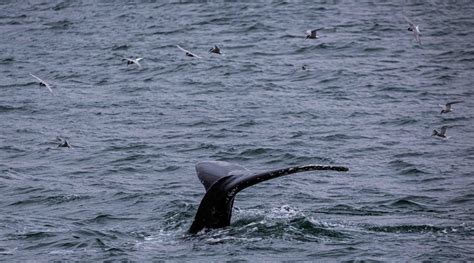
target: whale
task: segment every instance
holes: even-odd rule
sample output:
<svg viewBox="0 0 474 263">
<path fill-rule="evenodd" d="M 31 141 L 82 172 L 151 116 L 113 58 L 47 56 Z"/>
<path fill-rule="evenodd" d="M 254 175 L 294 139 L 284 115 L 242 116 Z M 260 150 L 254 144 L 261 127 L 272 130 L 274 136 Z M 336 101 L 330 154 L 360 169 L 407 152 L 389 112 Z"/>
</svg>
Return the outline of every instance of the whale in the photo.
<svg viewBox="0 0 474 263">
<path fill-rule="evenodd" d="M 191 234 L 195 234 L 204 229 L 222 228 L 230 225 L 234 200 L 236 194 L 245 189 L 256 184 L 272 179 L 287 175 L 304 172 L 320 170 L 324 170 L 344 172 L 350 170 L 346 167 L 340 166 L 321 165 L 309 164 L 310 165 L 295 166 L 279 169 L 260 172 L 251 171 L 238 164 L 221 161 L 203 161 L 196 164 L 196 173 L 206 192 L 200 203 L 193 222 L 188 231 Z"/>
</svg>

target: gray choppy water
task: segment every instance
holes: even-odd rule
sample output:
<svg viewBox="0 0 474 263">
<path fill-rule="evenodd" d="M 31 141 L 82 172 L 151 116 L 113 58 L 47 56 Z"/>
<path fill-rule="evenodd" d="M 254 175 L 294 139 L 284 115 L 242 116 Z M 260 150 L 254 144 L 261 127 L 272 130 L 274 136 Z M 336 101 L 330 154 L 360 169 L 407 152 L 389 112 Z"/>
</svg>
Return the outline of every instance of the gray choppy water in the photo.
<svg viewBox="0 0 474 263">
<path fill-rule="evenodd" d="M 337 1 L 311 4 L 276 2 L 246 3 L 154 3 L 150 1 L 1 1 L 0 6 L 0 193 L 0 255 L 5 261 L 100 260 L 322 260 L 474 260 L 473 183 L 474 138 L 473 125 L 474 5 L 469 1 L 453 4 L 449 1 L 382 3 Z M 310 163 L 347 165 L 351 170 L 347 173 L 307 173 L 274 180 L 247 189 L 237 196 L 232 226 L 191 236 L 186 234 L 204 191 L 195 174 L 194 163 L 203 160 L 223 160 L 238 163 L 252 169 L 271 169 Z M 401 14 L 420 24 L 423 45 L 418 47 Z M 50 81 L 57 96 L 52 96 L 29 76 L 30 72 Z M 460 99 L 455 112 L 440 116 L 437 104 Z M 450 139 L 440 140 L 430 137 L 432 129 L 447 125 Z M 319 40 L 303 40 L 306 29 L 323 26 Z M 124 64 L 121 57 L 143 56 L 142 69 Z M 204 56 L 201 61 L 183 56 L 176 44 Z M 56 149 L 58 135 L 69 139 L 73 149 Z M 207 55 L 207 50 L 215 44 L 221 45 L 224 56 Z"/>
</svg>

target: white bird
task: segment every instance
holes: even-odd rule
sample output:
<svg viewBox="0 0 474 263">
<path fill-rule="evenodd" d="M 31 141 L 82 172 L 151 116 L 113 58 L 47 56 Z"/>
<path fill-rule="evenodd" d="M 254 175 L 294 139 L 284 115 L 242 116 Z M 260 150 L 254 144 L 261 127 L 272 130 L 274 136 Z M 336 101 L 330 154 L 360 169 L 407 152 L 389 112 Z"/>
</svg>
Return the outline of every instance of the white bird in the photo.
<svg viewBox="0 0 474 263">
<path fill-rule="evenodd" d="M 320 38 L 317 35 L 317 31 L 321 30 L 322 29 L 324 28 L 319 28 L 317 29 L 311 30 L 307 30 L 306 33 L 306 39 L 315 39 Z"/>
<path fill-rule="evenodd" d="M 441 114 L 451 112 L 453 111 L 452 106 L 452 104 L 460 103 L 464 101 L 454 101 L 452 102 L 446 103 L 444 106 L 440 104 L 439 105 L 442 109 L 440 113 Z"/>
<path fill-rule="evenodd" d="M 140 57 L 135 59 L 131 58 L 124 58 L 122 59 L 127 61 L 127 65 L 131 64 L 135 64 L 140 68 L 141 68 L 141 64 L 138 62 L 144 58 L 140 58 Z"/>
<path fill-rule="evenodd" d="M 414 34 L 415 40 L 421 45 L 420 33 L 419 26 L 420 25 L 415 25 L 412 21 L 405 16 L 404 17 L 407 22 L 408 22 L 409 26 L 408 30 L 413 32 Z"/>
<path fill-rule="evenodd" d="M 436 130 L 433 130 L 432 136 L 438 136 L 436 137 L 446 138 L 446 139 L 448 138 L 447 133 L 447 126 L 442 126 L 439 132 L 435 129 Z"/>
<path fill-rule="evenodd" d="M 201 58 L 201 57 L 183 48 L 178 45 L 177 46 L 178 48 L 184 52 L 185 52 L 185 55 L 191 57 Z"/>
<path fill-rule="evenodd" d="M 44 86 L 48 89 L 50 93 L 54 95 L 54 94 L 51 88 L 51 85 L 49 84 L 45 81 L 34 75 L 30 73 L 30 75 L 36 79 L 40 82 L 39 84 L 40 86 Z"/>
<path fill-rule="evenodd" d="M 222 54 L 219 47 L 216 45 L 207 52 L 212 53 L 220 54 L 220 55 Z"/>
</svg>

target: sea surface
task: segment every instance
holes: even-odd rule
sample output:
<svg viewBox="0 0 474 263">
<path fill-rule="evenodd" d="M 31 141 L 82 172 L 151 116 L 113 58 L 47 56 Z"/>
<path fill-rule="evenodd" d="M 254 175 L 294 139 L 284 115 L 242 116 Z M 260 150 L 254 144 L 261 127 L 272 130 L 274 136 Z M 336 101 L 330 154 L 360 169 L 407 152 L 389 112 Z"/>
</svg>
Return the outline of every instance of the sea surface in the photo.
<svg viewBox="0 0 474 263">
<path fill-rule="evenodd" d="M 0 1 L 0 262 L 90 261 L 216 261 L 339 261 L 360 260 L 393 261 L 474 261 L 474 3 L 470 1 L 255 1 L 245 2 L 223 1 L 5 1 Z M 246 189 L 236 196 L 231 226 L 191 235 L 187 233 L 205 191 L 195 173 L 195 163 L 206 160 L 227 161 L 260 171 L 314 163 L 348 166 L 350 172 L 307 172 L 271 180 Z M 420 26 L 422 45 L 417 44 L 404 15 Z M 439 104 L 459 100 L 451 113 L 441 114 Z M 446 125 L 449 139 L 431 137 L 432 131 Z M 28 74 L 32 73 L 52 84 L 53 95 Z M 319 39 L 305 39 L 305 30 L 321 27 Z M 143 57 L 140 68 L 121 59 L 130 57 Z M 73 148 L 58 148 L 58 137 L 68 140 Z M 176 44 L 203 58 L 186 57 Z M 221 48 L 223 55 L 207 53 L 214 44 Z"/>
</svg>

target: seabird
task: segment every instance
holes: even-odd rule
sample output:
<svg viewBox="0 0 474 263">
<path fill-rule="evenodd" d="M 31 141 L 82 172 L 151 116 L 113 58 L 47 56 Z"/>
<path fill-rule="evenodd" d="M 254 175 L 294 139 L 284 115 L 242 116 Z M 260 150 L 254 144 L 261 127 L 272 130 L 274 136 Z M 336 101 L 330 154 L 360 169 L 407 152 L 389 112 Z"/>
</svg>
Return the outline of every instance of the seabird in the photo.
<svg viewBox="0 0 474 263">
<path fill-rule="evenodd" d="M 185 55 L 191 57 L 201 58 L 201 57 L 183 48 L 178 45 L 177 46 L 178 48 L 184 52 L 185 52 Z"/>
<path fill-rule="evenodd" d="M 40 86 L 44 86 L 48 89 L 50 93 L 54 95 L 54 94 L 51 88 L 50 84 L 49 84 L 45 81 L 34 75 L 30 73 L 30 75 L 36 79 L 40 82 L 39 84 Z"/>
<path fill-rule="evenodd" d="M 434 130 L 433 131 L 432 136 L 435 136 L 443 138 L 448 138 L 446 134 L 447 132 L 447 128 L 446 126 L 442 126 L 440 130 L 440 131 L 439 133 L 436 129 Z"/>
<path fill-rule="evenodd" d="M 71 147 L 69 143 L 66 139 L 62 139 L 61 137 L 57 137 L 57 140 L 61 141 L 60 142 L 60 143 L 57 147 L 57 148 L 62 147 L 72 148 Z"/>
<path fill-rule="evenodd" d="M 122 59 L 127 61 L 127 65 L 134 64 L 135 64 L 140 68 L 141 68 L 141 64 L 138 62 L 144 58 L 140 58 L 140 57 L 135 59 L 129 58 L 124 58 Z"/>
<path fill-rule="evenodd" d="M 408 30 L 413 32 L 414 34 L 415 39 L 421 46 L 420 34 L 419 25 L 415 25 L 412 21 L 405 16 L 404 17 L 407 22 L 408 22 L 409 26 Z"/>
<path fill-rule="evenodd" d="M 451 112 L 453 111 L 452 107 L 452 103 L 453 104 L 459 103 L 464 101 L 454 101 L 452 102 L 446 103 L 445 106 L 441 105 L 439 105 L 442 109 L 440 113 L 441 114 Z"/>
<path fill-rule="evenodd" d="M 324 28 L 318 28 L 320 29 L 308 30 L 306 32 L 306 39 L 315 39 L 320 38 L 317 35 L 317 31 L 318 31 Z"/>
<path fill-rule="evenodd" d="M 216 45 L 207 52 L 212 53 L 220 54 L 220 55 L 222 54 L 219 47 Z"/>
<path fill-rule="evenodd" d="M 305 70 L 309 67 L 307 65 L 302 65 L 302 70 Z"/>
</svg>

